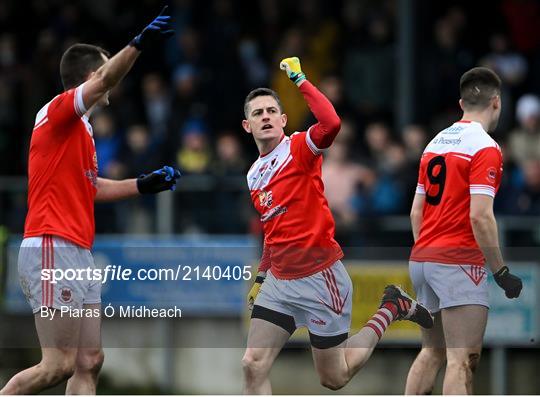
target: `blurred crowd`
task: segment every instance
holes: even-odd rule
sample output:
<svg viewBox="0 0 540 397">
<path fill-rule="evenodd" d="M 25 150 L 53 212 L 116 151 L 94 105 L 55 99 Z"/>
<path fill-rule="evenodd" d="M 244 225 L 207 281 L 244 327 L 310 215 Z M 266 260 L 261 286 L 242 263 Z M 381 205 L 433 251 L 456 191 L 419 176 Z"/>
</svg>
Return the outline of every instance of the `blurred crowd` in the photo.
<svg viewBox="0 0 540 397">
<path fill-rule="evenodd" d="M 111 105 L 92 116 L 100 176 L 111 178 L 134 177 L 167 163 L 177 165 L 184 175 L 200 176 L 201 184 L 175 195 L 175 232 L 244 233 L 258 228 L 242 179 L 257 153 L 251 137 L 241 129 L 243 99 L 252 88 L 266 85 L 278 91 L 288 117 L 288 132 L 306 129 L 314 120 L 296 88 L 277 67 L 281 57 L 299 56 L 307 77 L 330 98 L 342 119 L 342 131 L 325 156 L 323 171 L 326 193 L 340 232 L 355 231 L 365 218 L 377 215 L 407 214 L 414 193 L 419 158 L 426 144 L 436 132 L 459 119 L 459 79 L 462 73 L 478 64 L 491 67 L 503 78 L 503 115 L 494 137 L 502 145 L 505 157 L 505 178 L 496 202 L 498 214 L 540 215 L 540 74 L 533 71 L 540 70 L 540 2 L 533 0 L 495 0 L 488 3 L 457 1 L 434 2 L 417 0 L 414 12 L 414 123 L 397 129 L 396 83 L 401 70 L 397 56 L 398 0 L 285 1 L 281 0 L 214 0 L 208 1 L 170 0 L 177 35 L 164 46 L 143 54 L 123 83 L 111 93 Z M 45 1 L 35 0 L 24 3 L 6 0 L 0 2 L 0 137 L 1 175 L 25 175 L 29 139 L 36 111 L 62 90 L 58 70 L 60 55 L 71 43 L 86 42 L 100 45 L 115 54 L 160 10 L 161 0 L 130 2 L 115 0 Z M 155 230 L 154 197 L 132 202 L 97 206 L 97 232 L 151 232 Z M 2 199 L 2 209 L 8 208 L 1 222 L 20 232 L 24 216 L 24 200 L 11 197 Z"/>
</svg>

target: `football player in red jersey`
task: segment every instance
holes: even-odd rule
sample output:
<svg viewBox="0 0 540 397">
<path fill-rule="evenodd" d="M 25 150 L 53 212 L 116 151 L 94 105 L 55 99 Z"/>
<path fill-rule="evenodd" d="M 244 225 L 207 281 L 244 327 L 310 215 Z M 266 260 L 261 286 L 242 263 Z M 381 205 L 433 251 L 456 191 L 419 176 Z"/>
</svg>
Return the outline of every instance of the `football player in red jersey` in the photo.
<svg viewBox="0 0 540 397">
<path fill-rule="evenodd" d="M 115 181 L 98 177 L 97 158 L 88 116 L 96 106 L 108 105 L 108 92 L 118 84 L 131 68 L 141 51 L 171 36 L 170 18 L 165 9 L 123 49 L 109 60 L 107 51 L 93 45 L 75 44 L 64 52 L 60 65 L 60 72 L 65 91 L 54 98 L 38 112 L 30 143 L 28 209 L 24 236 L 19 255 L 19 273 L 22 287 L 34 313 L 36 327 L 42 349 L 42 359 L 40 363 L 15 375 L 0 392 L 0 394 L 34 394 L 68 379 L 66 394 L 95 394 L 98 374 L 104 358 L 101 346 L 101 280 L 65 281 L 55 283 L 44 273 L 56 270 L 96 269 L 90 250 L 94 237 L 94 201 L 113 201 L 144 194 L 174 189 L 179 172 L 171 167 L 166 167 L 135 179 Z"/>
<path fill-rule="evenodd" d="M 351 314 L 352 283 L 340 259 L 344 256 L 341 248 L 334 238 L 334 221 L 326 200 L 321 176 L 322 154 L 332 143 L 340 129 L 340 120 L 332 105 L 324 95 L 306 79 L 301 70 L 298 58 L 286 58 L 279 65 L 298 87 L 318 122 L 305 131 L 286 136 L 283 131 L 287 120 L 276 92 L 266 88 L 255 89 L 246 97 L 244 109 L 246 119 L 242 122 L 244 129 L 254 137 L 260 156 L 248 172 L 247 179 L 254 206 L 260 214 L 264 232 L 264 247 L 258 275 L 248 297 L 248 304 L 253 307 L 246 351 L 242 361 L 244 373 L 244 392 L 248 394 L 268 394 L 272 392 L 268 375 L 274 360 L 295 329 L 303 326 L 308 328 L 316 370 L 323 385 L 334 390 L 342 388 L 365 363 L 392 320 L 408 319 L 428 328 L 433 324 L 430 313 L 396 286 L 388 286 L 385 290 L 380 308 L 361 331 L 349 338 Z"/>
<path fill-rule="evenodd" d="M 415 242 L 411 255 L 409 269 L 418 300 L 436 315 L 434 328 L 422 330 L 423 348 L 410 369 L 406 387 L 406 394 L 429 394 L 432 390 L 437 373 L 446 360 L 447 364 L 443 388 L 443 394 L 471 394 L 473 375 L 480 357 L 489 306 L 487 286 L 487 274 L 484 268 L 486 261 L 493 273 L 495 280 L 509 298 L 518 298 L 522 287 L 521 280 L 510 273 L 503 260 L 499 246 L 496 222 L 493 211 L 493 201 L 500 184 L 502 173 L 502 155 L 499 146 L 487 133 L 496 129 L 501 110 L 500 79 L 492 70 L 480 67 L 469 70 L 460 79 L 460 103 L 464 118 L 440 132 L 428 145 L 421 158 L 418 184 L 411 212 L 412 226 Z"/>
</svg>

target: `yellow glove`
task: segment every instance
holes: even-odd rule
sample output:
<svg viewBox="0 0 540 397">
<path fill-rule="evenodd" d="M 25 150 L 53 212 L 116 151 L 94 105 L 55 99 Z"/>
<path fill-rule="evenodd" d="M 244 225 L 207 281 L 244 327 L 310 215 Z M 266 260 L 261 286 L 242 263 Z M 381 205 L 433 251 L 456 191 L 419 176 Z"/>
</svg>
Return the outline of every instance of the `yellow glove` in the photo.
<svg viewBox="0 0 540 397">
<path fill-rule="evenodd" d="M 255 300 L 258 294 L 266 276 L 266 272 L 259 272 L 257 275 L 254 283 L 248 294 L 247 299 L 248 306 L 249 310 L 252 310 L 254 303 Z"/>
<path fill-rule="evenodd" d="M 291 57 L 283 59 L 280 63 L 280 69 L 284 70 L 289 78 L 298 86 L 307 78 L 303 72 L 302 73 L 300 61 L 298 57 Z"/>
</svg>

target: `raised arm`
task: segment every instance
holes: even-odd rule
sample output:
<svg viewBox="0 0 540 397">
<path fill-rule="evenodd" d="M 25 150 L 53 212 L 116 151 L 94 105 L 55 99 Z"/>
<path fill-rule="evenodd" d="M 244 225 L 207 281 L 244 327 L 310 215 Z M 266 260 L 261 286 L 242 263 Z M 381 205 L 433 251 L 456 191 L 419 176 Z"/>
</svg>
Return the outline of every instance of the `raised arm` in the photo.
<svg viewBox="0 0 540 397">
<path fill-rule="evenodd" d="M 170 27 L 170 17 L 167 13 L 167 6 L 165 6 L 157 17 L 138 35 L 124 48 L 102 65 L 84 84 L 84 88 L 82 91 L 82 98 L 85 109 L 89 109 L 93 105 L 104 95 L 122 80 L 131 68 L 142 50 L 150 47 L 160 41 L 172 36 L 174 32 Z"/>
<path fill-rule="evenodd" d="M 287 74 L 292 81 L 298 86 L 308 105 L 308 106 L 318 122 L 309 129 L 309 134 L 311 141 L 315 144 L 318 149 L 325 149 L 330 146 L 339 132 L 341 127 L 341 121 L 330 101 L 310 82 L 306 78 L 305 74 L 302 72 L 299 59 L 295 57 L 287 58 L 281 61 L 280 66 Z"/>
</svg>

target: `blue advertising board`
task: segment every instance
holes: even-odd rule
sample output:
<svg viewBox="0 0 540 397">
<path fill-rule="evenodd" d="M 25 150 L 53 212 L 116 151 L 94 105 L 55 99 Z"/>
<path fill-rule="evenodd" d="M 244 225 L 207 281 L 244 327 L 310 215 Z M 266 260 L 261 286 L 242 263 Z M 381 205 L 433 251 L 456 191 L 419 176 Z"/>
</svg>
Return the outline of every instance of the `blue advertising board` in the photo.
<svg viewBox="0 0 540 397">
<path fill-rule="evenodd" d="M 258 262 L 259 248 L 254 239 L 246 236 L 221 236 L 175 237 L 166 238 L 160 237 L 98 236 L 92 250 L 97 268 L 102 270 L 101 277 L 106 279 L 102 284 L 102 307 L 110 304 L 114 307 L 125 306 L 156 308 L 180 307 L 183 316 L 239 316 L 245 309 L 245 286 Z M 8 243 L 8 267 L 5 307 L 9 312 L 30 313 L 30 309 L 20 288 L 17 269 L 17 259 L 20 241 L 14 239 Z"/>
<path fill-rule="evenodd" d="M 523 282 L 523 290 L 518 299 L 508 299 L 501 288 L 497 286 L 492 276 L 488 277 L 490 298 L 490 307 L 487 327 L 485 335 L 485 343 L 492 345 L 502 345 L 509 344 L 513 345 L 530 346 L 540 341 L 540 296 L 538 292 L 540 287 L 540 265 L 536 263 L 519 263 L 509 265 L 512 273 L 520 277 Z"/>
</svg>

